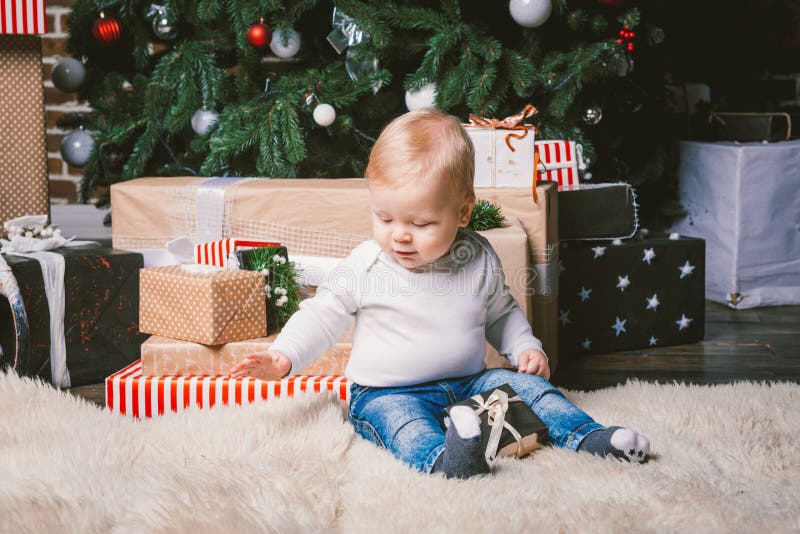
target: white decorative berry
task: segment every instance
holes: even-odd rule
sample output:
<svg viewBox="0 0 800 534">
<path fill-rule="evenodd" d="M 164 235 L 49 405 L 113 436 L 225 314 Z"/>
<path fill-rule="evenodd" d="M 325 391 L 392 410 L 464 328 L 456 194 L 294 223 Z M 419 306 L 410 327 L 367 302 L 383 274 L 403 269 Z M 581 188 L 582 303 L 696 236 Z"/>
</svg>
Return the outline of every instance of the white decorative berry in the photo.
<svg viewBox="0 0 800 534">
<path fill-rule="evenodd" d="M 261 274 L 265 275 L 263 276 L 268 276 L 270 271 L 266 268 L 262 268 L 264 269 L 261 269 Z"/>
</svg>

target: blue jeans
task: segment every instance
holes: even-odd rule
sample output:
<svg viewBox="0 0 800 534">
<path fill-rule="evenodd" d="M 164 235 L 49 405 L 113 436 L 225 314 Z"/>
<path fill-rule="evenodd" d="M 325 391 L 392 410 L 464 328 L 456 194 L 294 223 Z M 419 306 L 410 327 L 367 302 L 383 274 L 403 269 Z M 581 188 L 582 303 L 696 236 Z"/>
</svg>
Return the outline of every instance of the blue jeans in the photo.
<svg viewBox="0 0 800 534">
<path fill-rule="evenodd" d="M 565 398 L 562 393 L 544 378 L 505 369 L 491 369 L 466 377 L 430 382 L 406 387 L 369 387 L 351 383 L 351 399 L 349 409 L 349 420 L 358 434 L 393 453 L 397 458 L 422 472 L 429 473 L 443 450 L 445 441 L 444 408 L 507 383 L 518 393 L 548 427 L 549 440 L 557 446 L 577 450 L 582 440 L 592 431 L 605 428 Z"/>
</svg>

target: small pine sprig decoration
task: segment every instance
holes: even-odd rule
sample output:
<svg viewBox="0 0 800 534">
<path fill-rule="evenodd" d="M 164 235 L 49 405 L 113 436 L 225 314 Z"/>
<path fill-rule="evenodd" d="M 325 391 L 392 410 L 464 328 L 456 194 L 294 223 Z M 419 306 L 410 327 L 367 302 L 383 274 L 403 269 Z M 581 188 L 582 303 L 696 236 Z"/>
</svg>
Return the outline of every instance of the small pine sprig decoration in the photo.
<svg viewBox="0 0 800 534">
<path fill-rule="evenodd" d="M 502 227 L 507 221 L 505 217 L 502 213 L 499 205 L 482 199 L 478 199 L 473 209 L 467 228 L 476 231 L 483 231 L 495 228 Z"/>
<path fill-rule="evenodd" d="M 250 260 L 252 270 L 259 271 L 265 275 L 265 292 L 267 299 L 267 307 L 268 317 L 276 317 L 276 327 L 281 328 L 297 310 L 301 299 L 300 288 L 297 279 L 300 270 L 295 268 L 294 263 L 279 255 L 277 247 L 262 247 L 253 250 Z"/>
</svg>

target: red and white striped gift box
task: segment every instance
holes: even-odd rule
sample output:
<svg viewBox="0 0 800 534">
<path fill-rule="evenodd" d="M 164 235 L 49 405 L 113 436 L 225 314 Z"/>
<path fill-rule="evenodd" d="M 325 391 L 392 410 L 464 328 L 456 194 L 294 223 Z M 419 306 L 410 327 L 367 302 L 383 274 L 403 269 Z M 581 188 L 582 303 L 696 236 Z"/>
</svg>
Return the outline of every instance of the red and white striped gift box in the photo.
<svg viewBox="0 0 800 534">
<path fill-rule="evenodd" d="M 579 184 L 579 171 L 585 168 L 582 159 L 582 148 L 577 143 L 570 141 L 537 141 L 535 143 L 535 150 L 539 155 L 539 165 L 538 170 L 540 174 L 539 179 L 544 180 L 556 181 L 560 187 L 572 187 Z"/>
<path fill-rule="evenodd" d="M 136 418 L 158 416 L 168 411 L 181 412 L 193 406 L 201 408 L 211 408 L 215 406 L 261 402 L 271 399 L 293 397 L 296 392 L 318 392 L 330 391 L 336 393 L 342 402 L 349 402 L 349 382 L 344 376 L 291 376 L 278 381 L 265 381 L 253 378 L 235 379 L 225 376 L 163 376 L 147 377 L 142 374 L 141 359 L 106 378 L 106 405 L 110 412 Z"/>
<path fill-rule="evenodd" d="M 0 0 L 0 34 L 25 34 L 34 35 L 46 33 L 46 28 L 45 5 L 44 0 Z"/>
<path fill-rule="evenodd" d="M 261 247 L 280 246 L 280 243 L 260 241 L 255 241 L 233 238 L 228 238 L 224 239 L 195 245 L 195 263 L 227 268 L 229 255 L 238 249 L 248 247 Z"/>
</svg>

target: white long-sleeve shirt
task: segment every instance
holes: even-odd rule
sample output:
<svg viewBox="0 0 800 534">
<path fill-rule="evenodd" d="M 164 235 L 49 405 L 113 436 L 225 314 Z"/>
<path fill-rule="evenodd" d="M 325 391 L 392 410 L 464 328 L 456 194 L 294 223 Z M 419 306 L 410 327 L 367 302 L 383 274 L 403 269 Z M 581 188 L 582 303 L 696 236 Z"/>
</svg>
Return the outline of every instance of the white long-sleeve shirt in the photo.
<svg viewBox="0 0 800 534">
<path fill-rule="evenodd" d="M 525 316 L 508 290 L 500 261 L 495 251 L 483 236 L 468 230 L 460 230 L 449 253 L 419 272 L 411 272 L 382 250 L 374 239 L 363 242 L 331 272 L 327 280 L 319 286 L 316 296 L 301 302 L 298 310 L 288 321 L 270 348 L 285 353 L 291 361 L 293 370 L 302 369 L 336 342 L 344 331 L 355 323 L 352 351 L 345 373 L 348 379 L 361 385 L 383 387 L 412 385 L 434 380 L 461 377 L 477 373 L 485 368 L 486 340 L 516 366 L 518 354 L 527 349 L 542 350 L 541 342 L 535 337 Z"/>
</svg>

